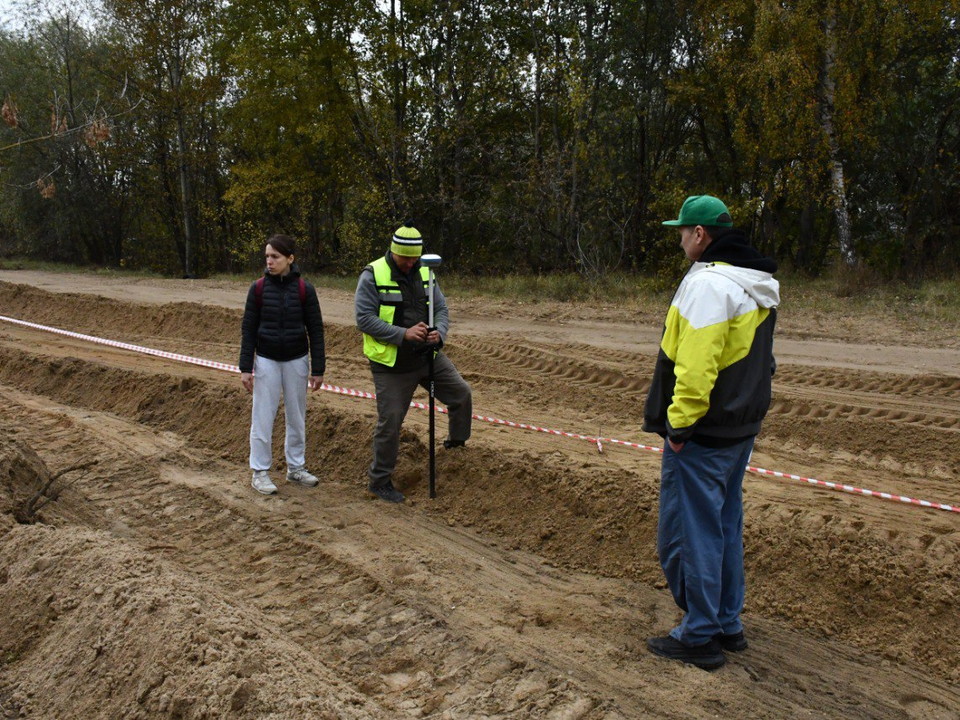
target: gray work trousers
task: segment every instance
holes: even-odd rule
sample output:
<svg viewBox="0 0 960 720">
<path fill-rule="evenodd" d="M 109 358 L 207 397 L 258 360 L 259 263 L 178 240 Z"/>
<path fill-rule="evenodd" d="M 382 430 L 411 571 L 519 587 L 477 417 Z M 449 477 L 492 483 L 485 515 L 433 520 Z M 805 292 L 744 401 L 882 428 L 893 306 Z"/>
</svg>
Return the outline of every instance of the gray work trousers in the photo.
<svg viewBox="0 0 960 720">
<path fill-rule="evenodd" d="M 420 369 L 404 373 L 374 372 L 373 376 L 377 398 L 378 420 L 374 435 L 373 460 L 368 470 L 371 488 L 383 487 L 390 481 L 395 468 L 399 450 L 400 429 L 417 386 L 429 389 L 429 372 L 426 364 Z M 465 382 L 451 361 L 441 351 L 434 360 L 434 385 L 436 398 L 445 404 L 449 411 L 449 440 L 464 442 L 470 438 L 472 418 L 472 394 L 470 386 Z"/>
</svg>

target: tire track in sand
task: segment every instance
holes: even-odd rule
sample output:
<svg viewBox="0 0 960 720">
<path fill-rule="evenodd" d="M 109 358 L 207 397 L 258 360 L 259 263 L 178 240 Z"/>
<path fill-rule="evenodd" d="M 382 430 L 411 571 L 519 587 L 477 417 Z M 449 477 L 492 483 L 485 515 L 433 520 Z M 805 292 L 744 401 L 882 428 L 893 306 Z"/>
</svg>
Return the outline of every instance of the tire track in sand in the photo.
<svg viewBox="0 0 960 720">
<path fill-rule="evenodd" d="M 838 656 L 831 649 L 812 666 L 788 658 L 790 647 L 803 647 L 806 659 L 821 652 L 817 645 L 761 620 L 752 626 L 756 645 L 751 655 L 733 658 L 728 674 L 712 676 L 724 687 L 722 697 L 691 698 L 682 691 L 700 671 L 662 663 L 628 640 L 640 627 L 666 622 L 674 612 L 664 594 L 551 568 L 525 554 L 501 552 L 467 533 L 438 525 L 410 513 L 394 518 L 368 502 L 343 500 L 356 490 L 329 486 L 313 491 L 284 487 L 282 496 L 266 499 L 251 495 L 241 472 L 186 448 L 176 439 L 102 413 L 73 409 L 0 387 L 10 422 L 25 436 L 44 438 L 39 449 L 66 463 L 124 435 L 132 442 L 111 448 L 104 461 L 130 469 L 140 459 L 140 471 L 76 489 L 90 507 L 87 523 L 108 528 L 120 524 L 125 539 L 181 568 L 237 605 L 252 605 L 300 647 L 337 668 L 339 678 L 391 713 L 612 718 L 646 715 L 701 716 L 708 712 L 735 712 L 744 717 L 765 717 L 773 703 L 786 712 L 865 713 L 874 717 L 896 711 L 887 694 L 856 690 L 864 657 L 848 648 Z M 912 676 L 916 702 L 939 708 L 942 688 Z M 373 539 L 394 533 L 403 527 L 419 551 L 376 544 Z M 803 679 L 800 691 L 783 696 L 786 676 Z M 851 677 L 849 692 L 830 694 L 839 677 Z"/>
</svg>

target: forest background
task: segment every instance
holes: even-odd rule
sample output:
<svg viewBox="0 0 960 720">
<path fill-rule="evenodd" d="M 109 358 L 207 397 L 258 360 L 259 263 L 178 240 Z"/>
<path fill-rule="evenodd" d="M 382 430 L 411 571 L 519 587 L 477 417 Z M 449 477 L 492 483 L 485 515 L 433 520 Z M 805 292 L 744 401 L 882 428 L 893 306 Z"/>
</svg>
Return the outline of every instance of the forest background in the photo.
<svg viewBox="0 0 960 720">
<path fill-rule="evenodd" d="M 881 277 L 916 280 L 956 273 L 960 230 L 960 0 L 225 0 L 105 0 L 88 5 L 53 0 L 12 4 L 0 33 L 0 254 L 192 276 L 248 270 L 262 264 L 262 242 L 272 232 L 292 233 L 310 270 L 351 275 L 383 251 L 394 228 L 410 217 L 445 263 L 464 274 L 575 272 L 591 280 L 615 273 L 670 274 L 682 258 L 675 233 L 661 226 L 691 193 L 720 195 L 759 248 L 786 267 L 815 276 L 830 267 L 865 268 Z"/>
</svg>

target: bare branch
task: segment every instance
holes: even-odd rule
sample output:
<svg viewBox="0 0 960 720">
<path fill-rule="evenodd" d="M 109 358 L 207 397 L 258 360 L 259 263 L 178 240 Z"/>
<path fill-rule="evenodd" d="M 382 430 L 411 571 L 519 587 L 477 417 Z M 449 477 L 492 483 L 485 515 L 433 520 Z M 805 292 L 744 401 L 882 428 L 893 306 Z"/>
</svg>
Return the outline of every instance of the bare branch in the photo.
<svg viewBox="0 0 960 720">
<path fill-rule="evenodd" d="M 79 133 L 88 131 L 91 127 L 103 125 L 106 121 L 126 115 L 132 112 L 144 102 L 142 95 L 138 102 L 127 109 L 109 116 L 105 114 L 100 118 L 95 117 L 82 124 L 59 133 L 52 133 L 24 140 L 19 140 L 14 143 L 0 147 L 0 152 L 20 147 L 21 146 L 56 137 L 63 137 Z"/>
<path fill-rule="evenodd" d="M 23 189 L 23 190 L 36 188 L 38 183 L 46 180 L 62 169 L 63 165 L 59 165 L 51 171 L 40 177 L 36 180 L 24 185 L 20 185 L 9 183 L 3 183 L 3 186 L 18 189 Z"/>
</svg>

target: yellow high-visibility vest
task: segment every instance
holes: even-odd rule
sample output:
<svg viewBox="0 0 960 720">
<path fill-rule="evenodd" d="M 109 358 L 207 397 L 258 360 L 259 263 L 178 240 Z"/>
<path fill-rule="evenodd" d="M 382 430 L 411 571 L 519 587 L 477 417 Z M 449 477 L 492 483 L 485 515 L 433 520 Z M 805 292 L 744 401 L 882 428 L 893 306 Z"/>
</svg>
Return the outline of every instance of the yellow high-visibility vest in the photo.
<svg viewBox="0 0 960 720">
<path fill-rule="evenodd" d="M 399 284 L 392 279 L 392 272 L 386 257 L 382 257 L 367 266 L 373 270 L 375 283 L 379 297 L 379 318 L 389 324 L 393 324 L 396 310 L 403 302 Z M 391 367 L 395 365 L 398 352 L 398 346 L 391 343 L 384 343 L 370 335 L 363 333 L 363 350 L 366 357 L 375 362 Z M 424 289 L 427 290 L 429 286 L 429 268 L 420 266 L 420 273 Z M 429 307 L 429 295 L 427 301 Z"/>
</svg>

